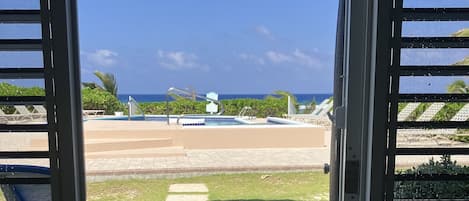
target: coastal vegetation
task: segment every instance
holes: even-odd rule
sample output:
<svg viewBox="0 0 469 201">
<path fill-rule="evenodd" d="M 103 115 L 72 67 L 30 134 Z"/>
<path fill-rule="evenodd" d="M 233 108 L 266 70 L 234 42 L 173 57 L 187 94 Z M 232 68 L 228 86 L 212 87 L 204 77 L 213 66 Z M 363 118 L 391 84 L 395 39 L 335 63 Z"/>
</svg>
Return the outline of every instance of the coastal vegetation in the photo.
<svg viewBox="0 0 469 201">
<path fill-rule="evenodd" d="M 114 95 L 107 91 L 97 88 L 91 89 L 93 88 L 91 88 L 86 87 L 82 89 L 82 106 L 84 109 L 88 109 L 97 110 L 97 109 L 106 111 L 105 112 L 105 114 L 114 114 L 114 112 L 119 111 L 123 111 L 125 108 L 124 104 L 121 103 Z"/>
<path fill-rule="evenodd" d="M 277 116 L 278 117 L 287 113 L 287 96 L 292 95 L 287 92 L 277 92 L 278 95 L 267 96 L 263 99 L 236 99 L 224 100 L 220 101 L 225 105 L 225 115 L 238 115 L 239 112 L 243 107 L 248 106 L 252 108 L 252 113 L 259 117 Z M 101 110 L 105 110 L 105 114 L 112 114 L 116 111 L 126 111 L 127 105 L 119 101 L 113 94 L 96 84 L 90 84 L 88 83 L 83 85 L 82 92 L 82 103 L 83 109 Z M 170 114 L 205 114 L 206 101 L 196 101 L 178 98 L 169 102 L 169 110 Z M 44 89 L 37 87 L 21 87 L 7 83 L 0 83 L 0 96 L 44 96 L 45 94 Z M 146 114 L 166 114 L 166 102 L 152 102 L 148 103 L 141 103 L 140 105 Z M 14 108 L 9 106 L 2 106 L 5 112 L 10 113 L 14 112 Z"/>
<path fill-rule="evenodd" d="M 82 83 L 83 86 L 89 88 L 94 89 L 96 88 L 104 90 L 108 92 L 114 96 L 117 97 L 118 88 L 117 81 L 114 75 L 115 74 L 108 73 L 104 73 L 99 71 L 95 71 L 94 74 L 101 82 L 102 84 L 102 86 L 98 85 L 97 83 L 91 82 L 86 82 Z"/>
<path fill-rule="evenodd" d="M 225 111 L 224 115 L 238 115 L 242 108 L 248 106 L 252 108 L 252 113 L 258 117 L 262 117 L 275 116 L 280 117 L 287 113 L 287 100 L 283 97 L 267 96 L 263 99 L 237 99 L 221 100 L 221 101 L 225 107 Z M 184 99 L 177 99 L 169 102 L 169 114 L 205 114 L 206 107 L 207 101 L 195 101 Z M 166 102 L 152 102 L 150 103 L 140 103 L 140 105 L 143 110 L 145 114 L 166 114 Z"/>
</svg>

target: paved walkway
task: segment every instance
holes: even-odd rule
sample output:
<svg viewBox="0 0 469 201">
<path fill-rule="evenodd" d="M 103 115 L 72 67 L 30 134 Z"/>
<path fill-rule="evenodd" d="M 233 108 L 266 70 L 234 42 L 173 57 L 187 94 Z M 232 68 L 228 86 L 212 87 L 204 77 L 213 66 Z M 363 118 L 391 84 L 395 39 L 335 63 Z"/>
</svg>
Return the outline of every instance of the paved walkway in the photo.
<svg viewBox="0 0 469 201">
<path fill-rule="evenodd" d="M 250 171 L 279 170 L 304 170 L 319 169 L 323 167 L 323 164 L 329 162 L 329 148 L 286 148 L 276 149 L 222 149 L 200 150 L 186 150 L 185 156 L 164 157 L 130 158 L 90 159 L 86 161 L 86 171 L 88 176 L 107 175 L 111 176 L 137 174 L 141 173 L 152 174 L 165 174 L 200 172 Z M 0 163 L 17 164 L 30 164 L 35 165 L 48 166 L 48 161 L 41 159 L 22 160 L 18 159 L 1 160 Z"/>
<path fill-rule="evenodd" d="M 328 147 L 322 148 L 274 148 L 252 149 L 208 149 L 204 150 L 200 149 L 182 149 L 181 154 L 155 157 L 151 156 L 127 158 L 95 158 L 91 157 L 86 160 L 86 172 L 89 180 L 94 181 L 117 177 L 120 178 L 151 177 L 159 177 L 178 176 L 226 172 L 259 171 L 272 171 L 303 170 L 322 169 L 324 163 L 329 163 L 330 151 Z M 443 147 L 447 146 L 456 147 L 467 147 L 468 144 L 460 143 L 456 143 L 443 138 L 424 138 L 419 136 L 414 139 L 410 136 L 403 138 L 399 138 L 399 147 L 406 147 L 422 146 L 431 147 Z M 438 160 L 440 156 L 398 156 L 396 162 L 397 166 L 404 167 L 416 166 L 427 161 L 432 157 Z M 42 159 L 10 159 L 12 160 L 1 159 L 0 164 L 25 164 L 32 165 L 49 166 L 48 160 Z M 469 156 L 453 156 L 452 159 L 458 161 L 459 164 L 469 165 Z M 20 143 L 23 141 L 17 140 L 16 142 Z"/>
</svg>

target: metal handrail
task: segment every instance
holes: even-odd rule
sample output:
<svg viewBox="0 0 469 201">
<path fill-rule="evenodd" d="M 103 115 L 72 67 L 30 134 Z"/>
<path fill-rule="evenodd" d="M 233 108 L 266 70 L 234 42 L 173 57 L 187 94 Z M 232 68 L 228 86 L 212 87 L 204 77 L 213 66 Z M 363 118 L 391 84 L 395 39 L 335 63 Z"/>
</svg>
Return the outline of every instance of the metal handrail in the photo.
<svg viewBox="0 0 469 201">
<path fill-rule="evenodd" d="M 143 118 L 145 121 L 145 115 L 143 109 L 142 110 L 138 102 L 131 96 L 129 96 L 128 99 L 128 120 L 131 120 L 132 112 L 133 112 L 132 109 L 132 105 L 135 105 L 138 111 L 142 113 Z"/>
<path fill-rule="evenodd" d="M 173 87 L 171 87 L 167 90 L 166 103 L 166 110 L 168 122 L 168 126 L 170 122 L 169 105 L 169 100 L 170 94 L 174 94 L 177 95 L 182 94 L 191 96 L 195 96 L 196 98 L 203 99 L 209 101 L 211 101 L 217 103 L 221 107 L 219 112 L 215 115 L 221 115 L 224 113 L 225 109 L 225 108 L 222 102 L 218 100 L 213 99 L 205 96 L 197 95 L 199 94 L 194 94 L 190 91 Z M 186 98 L 188 97 L 181 96 L 181 97 Z M 179 117 L 178 120 L 179 122 Z"/>
</svg>

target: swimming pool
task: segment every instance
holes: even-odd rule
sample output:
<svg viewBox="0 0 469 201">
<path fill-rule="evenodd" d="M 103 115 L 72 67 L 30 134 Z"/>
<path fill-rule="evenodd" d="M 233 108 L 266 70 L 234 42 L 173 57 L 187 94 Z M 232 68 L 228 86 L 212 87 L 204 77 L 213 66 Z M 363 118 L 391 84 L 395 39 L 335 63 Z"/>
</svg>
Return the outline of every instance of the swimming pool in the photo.
<svg viewBox="0 0 469 201">
<path fill-rule="evenodd" d="M 246 120 L 233 116 L 186 116 L 180 117 L 179 122 L 197 122 L 198 119 L 205 123 L 180 123 L 184 126 L 218 126 L 251 125 L 292 125 L 298 123 L 296 122 L 290 121 L 278 118 L 269 117 L 265 122 L 253 122 Z M 142 116 L 135 116 L 131 117 L 131 121 L 150 121 L 167 122 L 168 119 L 166 115 L 146 115 L 144 119 Z M 118 116 L 114 117 L 108 117 L 100 118 L 97 120 L 128 120 L 128 116 Z M 176 122 L 179 116 L 170 116 L 170 122 Z"/>
</svg>

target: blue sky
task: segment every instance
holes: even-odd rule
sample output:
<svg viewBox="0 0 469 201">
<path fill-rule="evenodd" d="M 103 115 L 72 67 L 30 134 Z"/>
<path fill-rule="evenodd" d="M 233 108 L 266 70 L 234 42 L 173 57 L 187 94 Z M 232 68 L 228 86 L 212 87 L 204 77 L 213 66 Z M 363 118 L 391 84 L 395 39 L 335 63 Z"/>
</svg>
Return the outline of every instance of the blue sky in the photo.
<svg viewBox="0 0 469 201">
<path fill-rule="evenodd" d="M 96 70 L 116 73 L 121 93 L 164 93 L 170 86 L 183 87 L 192 87 L 202 92 L 215 91 L 222 93 L 269 93 L 278 89 L 304 93 L 330 93 L 332 89 L 332 80 L 337 2 L 333 1 L 318 2 L 309 0 L 296 0 L 292 1 L 278 0 L 234 0 L 224 1 L 214 0 L 192 1 L 179 0 L 163 1 L 143 1 L 132 3 L 122 0 L 101 0 L 99 1 L 79 1 L 80 34 L 83 80 L 88 81 L 95 80 L 91 73 Z"/>
<path fill-rule="evenodd" d="M 182 87 L 191 87 L 202 93 L 212 91 L 226 94 L 231 93 L 269 93 L 275 90 L 285 90 L 297 93 L 331 93 L 332 89 L 337 1 L 291 0 L 202 0 L 195 1 L 181 0 L 143 0 L 130 2 L 122 0 L 78 0 L 82 77 L 83 81 L 98 81 L 92 73 L 97 70 L 116 74 L 120 93 L 139 93 L 148 94 L 163 93 L 171 86 Z M 469 54 L 468 49 L 425 50 L 403 50 L 402 57 L 402 64 L 451 64 L 460 60 Z M 446 36 L 469 26 L 469 22 L 417 22 L 419 23 L 404 23 L 403 34 L 407 36 Z M 416 79 L 402 79 L 401 92 L 444 92 L 446 86 L 453 80 L 439 77 Z M 42 66 L 41 53 L 0 53 L 0 60 L 3 66 Z M 0 37 L 39 38 L 41 34 L 39 25 L 0 25 Z M 434 0 L 407 0 L 405 6 L 410 7 L 453 7 L 468 6 L 467 0 L 438 1 Z M 29 8 L 36 8 L 38 0 L 0 0 L 0 8 L 16 7 Z"/>
</svg>

